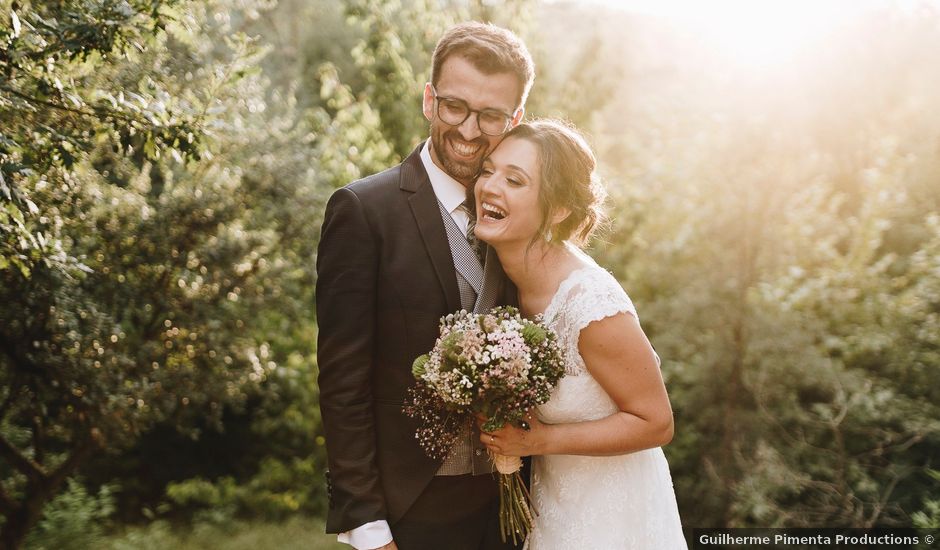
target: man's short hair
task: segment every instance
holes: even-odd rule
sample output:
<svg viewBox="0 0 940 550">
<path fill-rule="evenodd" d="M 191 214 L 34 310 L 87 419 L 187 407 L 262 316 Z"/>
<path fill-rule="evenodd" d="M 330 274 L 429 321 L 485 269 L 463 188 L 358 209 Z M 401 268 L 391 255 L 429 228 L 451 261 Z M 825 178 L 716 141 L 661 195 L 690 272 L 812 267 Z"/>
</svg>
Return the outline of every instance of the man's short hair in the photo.
<svg viewBox="0 0 940 550">
<path fill-rule="evenodd" d="M 509 73 L 515 75 L 520 85 L 521 92 L 517 107 L 524 105 L 535 76 L 534 64 L 530 54 L 522 40 L 511 31 L 491 24 L 472 21 L 458 24 L 448 29 L 438 42 L 432 57 L 431 83 L 436 87 L 444 61 L 452 55 L 463 57 L 472 63 L 477 69 L 486 74 Z"/>
</svg>

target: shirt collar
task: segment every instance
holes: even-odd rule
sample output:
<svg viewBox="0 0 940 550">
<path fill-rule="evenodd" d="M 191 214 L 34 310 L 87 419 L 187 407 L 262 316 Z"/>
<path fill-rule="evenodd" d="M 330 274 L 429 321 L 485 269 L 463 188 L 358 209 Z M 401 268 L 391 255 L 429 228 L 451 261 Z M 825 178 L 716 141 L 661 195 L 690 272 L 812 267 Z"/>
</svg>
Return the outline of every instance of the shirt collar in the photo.
<svg viewBox="0 0 940 550">
<path fill-rule="evenodd" d="M 437 198 L 448 212 L 452 212 L 460 206 L 466 198 L 466 189 L 463 185 L 447 174 L 434 163 L 430 155 L 430 139 L 427 139 L 420 153 L 421 160 L 429 177 L 430 182 Z"/>
</svg>

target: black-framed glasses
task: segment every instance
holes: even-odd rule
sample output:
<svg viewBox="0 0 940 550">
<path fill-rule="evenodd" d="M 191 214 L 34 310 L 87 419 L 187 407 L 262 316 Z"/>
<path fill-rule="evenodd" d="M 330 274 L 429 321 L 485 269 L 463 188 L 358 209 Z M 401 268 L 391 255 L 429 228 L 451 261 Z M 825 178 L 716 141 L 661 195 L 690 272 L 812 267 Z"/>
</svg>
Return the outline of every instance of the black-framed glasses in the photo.
<svg viewBox="0 0 940 550">
<path fill-rule="evenodd" d="M 459 126 L 472 114 L 476 114 L 477 125 L 482 133 L 491 136 L 499 136 L 510 130 L 513 115 L 494 109 L 473 110 L 463 99 L 444 97 L 438 95 L 435 88 L 431 84 L 431 90 L 434 98 L 437 103 L 437 115 L 445 123 L 452 126 Z"/>
</svg>

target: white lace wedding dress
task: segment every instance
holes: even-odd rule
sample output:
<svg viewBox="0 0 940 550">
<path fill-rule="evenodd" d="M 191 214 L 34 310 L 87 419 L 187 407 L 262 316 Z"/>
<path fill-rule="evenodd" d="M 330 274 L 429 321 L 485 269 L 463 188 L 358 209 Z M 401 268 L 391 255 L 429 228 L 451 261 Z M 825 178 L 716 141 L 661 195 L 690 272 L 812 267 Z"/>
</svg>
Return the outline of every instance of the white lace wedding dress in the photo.
<svg viewBox="0 0 940 550">
<path fill-rule="evenodd" d="M 661 447 L 623 455 L 606 457 L 551 455 L 532 457 L 532 500 L 538 515 L 526 544 L 526 550 L 610 550 L 619 549 L 670 550 L 687 548 L 682 532 L 672 481 L 667 462 Z M 589 323 L 623 312 L 637 316 L 630 299 L 613 276 L 581 253 L 592 265 L 574 271 L 560 285 L 544 314 L 544 319 L 557 333 L 566 358 L 566 374 L 557 385 L 549 402 L 538 408 L 538 417 L 545 423 L 569 423 L 603 418 L 617 411 L 617 406 L 588 372 L 578 350 L 579 333 Z"/>
</svg>

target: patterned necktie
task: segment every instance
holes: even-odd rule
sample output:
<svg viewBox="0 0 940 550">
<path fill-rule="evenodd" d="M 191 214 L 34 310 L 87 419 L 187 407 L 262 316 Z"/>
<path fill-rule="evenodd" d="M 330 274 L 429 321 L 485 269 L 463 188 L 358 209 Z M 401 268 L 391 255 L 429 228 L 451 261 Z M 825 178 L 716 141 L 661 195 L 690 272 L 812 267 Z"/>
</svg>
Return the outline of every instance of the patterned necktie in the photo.
<svg viewBox="0 0 940 550">
<path fill-rule="evenodd" d="M 482 244 L 480 242 L 476 237 L 474 231 L 476 223 L 476 218 L 475 213 L 466 202 L 460 204 L 460 207 L 465 211 L 468 216 L 469 221 L 468 222 L 466 238 L 472 249 L 480 262 L 480 266 L 484 264 L 484 257 Z"/>
</svg>

